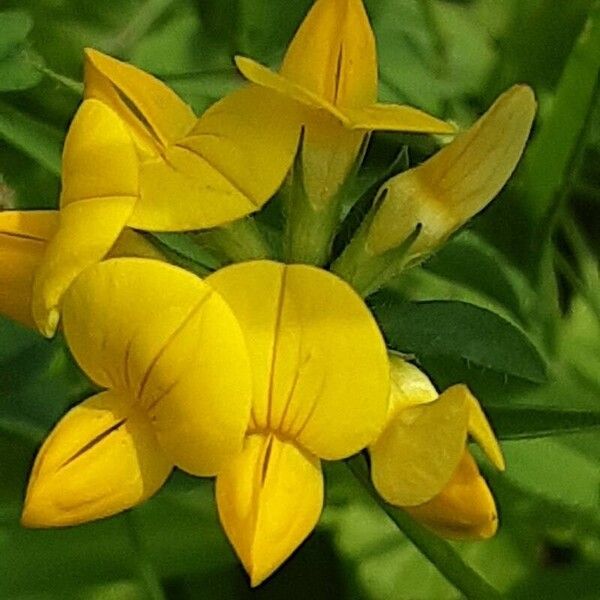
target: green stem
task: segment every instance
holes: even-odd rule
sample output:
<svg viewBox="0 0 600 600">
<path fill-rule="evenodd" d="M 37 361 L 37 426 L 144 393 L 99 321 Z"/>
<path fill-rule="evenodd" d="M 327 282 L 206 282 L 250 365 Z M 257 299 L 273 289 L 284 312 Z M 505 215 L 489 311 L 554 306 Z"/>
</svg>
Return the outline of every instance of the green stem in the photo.
<svg viewBox="0 0 600 600">
<path fill-rule="evenodd" d="M 154 24 L 173 3 L 174 0 L 148 0 L 121 31 L 117 35 L 111 43 L 105 45 L 104 48 L 108 53 L 125 57 L 130 54 L 135 45 L 144 37 Z"/>
<path fill-rule="evenodd" d="M 224 258 L 228 262 L 241 262 L 271 258 L 273 254 L 272 250 L 259 229 L 255 221 L 250 216 L 235 221 L 224 226 L 196 234 L 195 240 L 199 245 L 207 248 Z"/>
<path fill-rule="evenodd" d="M 50 79 L 58 83 L 75 95 L 79 97 L 83 96 L 84 87 L 82 83 L 66 76 L 62 75 L 43 65 L 32 62 L 33 66 Z"/>
<path fill-rule="evenodd" d="M 397 247 L 378 255 L 371 253 L 368 248 L 367 240 L 368 234 L 376 209 L 372 209 L 349 244 L 341 255 L 331 266 L 331 271 L 347 281 L 361 296 L 366 297 L 377 291 L 390 280 L 401 274 L 403 270 L 409 266 L 409 262 L 414 259 L 407 254 L 420 232 L 420 226 Z"/>
<path fill-rule="evenodd" d="M 143 582 L 147 592 L 149 600 L 167 600 L 161 583 L 150 560 L 148 559 L 145 545 L 142 538 L 139 533 L 134 512 L 130 511 L 124 515 L 124 518 L 127 528 L 135 553 L 135 559 L 139 575 Z"/>
<path fill-rule="evenodd" d="M 501 600 L 502 595 L 465 562 L 450 544 L 426 530 L 414 520 L 404 511 L 387 504 L 378 494 L 371 482 L 367 466 L 363 457 L 358 455 L 345 461 L 352 473 L 396 525 L 440 572 L 449 582 L 471 600 Z"/>
</svg>

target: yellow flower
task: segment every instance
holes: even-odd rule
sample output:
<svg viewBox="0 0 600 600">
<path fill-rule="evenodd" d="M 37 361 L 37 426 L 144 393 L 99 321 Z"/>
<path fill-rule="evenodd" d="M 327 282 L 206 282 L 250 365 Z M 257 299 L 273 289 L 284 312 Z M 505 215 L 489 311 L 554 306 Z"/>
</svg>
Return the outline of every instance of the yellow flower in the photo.
<svg viewBox="0 0 600 600">
<path fill-rule="evenodd" d="M 63 320 L 65 337 L 77 362 L 95 384 L 104 389 L 68 412 L 47 438 L 37 456 L 30 479 L 22 519 L 26 526 L 41 527 L 70 525 L 108 516 L 140 503 L 156 492 L 176 465 L 195 475 L 213 475 L 240 451 L 249 417 L 251 388 L 250 369 L 243 334 L 229 306 L 213 289 L 189 272 L 156 260 L 119 258 L 99 263 L 83 272 L 65 294 Z"/>
<path fill-rule="evenodd" d="M 3 267 L 0 271 L 0 314 L 31 328 L 36 329 L 31 309 L 33 284 L 36 271 L 43 260 L 47 244 L 57 231 L 59 223 L 59 210 L 37 210 L 23 211 L 0 211 L 0 263 Z M 162 259 L 160 252 L 140 235 L 132 230 L 124 230 L 110 250 L 108 256 L 126 256 Z"/>
<path fill-rule="evenodd" d="M 304 145 L 302 150 L 304 182 L 308 198 L 316 208 L 324 206 L 338 190 L 355 160 L 367 131 L 383 130 L 425 133 L 454 133 L 452 126 L 412 107 L 377 103 L 377 59 L 374 35 L 361 0 L 317 0 L 303 22 L 289 46 L 279 73 L 275 73 L 248 58 L 237 57 L 236 63 L 243 75 L 252 82 L 294 100 L 303 107 L 300 117 L 305 125 Z M 289 120 L 298 117 L 290 113 Z"/>
<path fill-rule="evenodd" d="M 527 85 L 516 85 L 501 95 L 484 115 L 467 131 L 458 135 L 453 141 L 419 166 L 394 177 L 384 184 L 378 195 L 384 198 L 370 226 L 367 238 L 367 247 L 374 254 L 379 255 L 401 244 L 420 224 L 423 228 L 410 250 L 411 257 L 417 257 L 427 253 L 441 244 L 455 231 L 481 210 L 498 194 L 513 172 L 523 152 L 535 116 L 536 104 L 533 92 Z"/>
<path fill-rule="evenodd" d="M 53 236 L 58 226 L 58 211 L 1 211 L 0 216 L 0 271 L 0 314 L 8 317 L 28 327 L 35 328 L 31 308 L 32 289 L 35 272 L 42 260 L 48 240 Z"/>
<path fill-rule="evenodd" d="M 189 107 L 161 82 L 138 69 L 92 50 L 87 50 L 85 100 L 76 114 L 67 136 L 64 149 L 59 228 L 48 244 L 46 253 L 35 278 L 33 305 L 34 318 L 42 334 L 52 336 L 57 327 L 62 296 L 75 277 L 85 268 L 103 258 L 126 226 L 143 230 L 178 231 L 211 227 L 226 223 L 260 208 L 278 188 L 290 165 L 297 144 L 298 128 L 281 117 L 280 105 L 285 102 L 253 86 L 237 91 L 214 105 L 197 120 Z M 250 107 L 260 120 L 260 127 L 247 117 Z"/>
<path fill-rule="evenodd" d="M 333 266 L 333 270 L 349 281 L 364 295 L 370 294 L 408 265 L 418 262 L 434 251 L 471 218 L 483 209 L 498 194 L 513 172 L 523 152 L 535 116 L 536 104 L 533 92 L 527 85 L 516 85 L 501 95 L 487 112 L 468 130 L 460 134 L 450 143 L 423 163 L 388 180 L 379 190 L 374 208 L 342 255 Z M 402 246 L 417 235 L 407 249 Z M 402 250 L 399 257 L 395 251 Z"/>
<path fill-rule="evenodd" d="M 467 447 L 468 434 L 473 437 L 496 468 L 504 470 L 504 461 L 500 447 L 478 402 L 464 385 L 455 385 L 439 395 L 427 377 L 415 367 L 395 356 L 390 356 L 391 384 L 390 405 L 386 424 L 378 440 L 369 447 L 373 484 L 383 498 L 391 504 L 405 508 L 415 517 L 441 535 L 454 538 L 486 538 L 494 534 L 497 527 L 497 515 L 493 498 Z"/>
<path fill-rule="evenodd" d="M 267 261 L 236 264 L 218 271 L 205 279 L 230 305 L 240 324 L 248 346 L 253 379 L 251 418 L 242 453 L 217 475 L 216 494 L 221 523 L 255 586 L 264 580 L 295 550 L 316 525 L 323 505 L 323 480 L 319 459 L 341 459 L 359 451 L 377 437 L 385 420 L 389 391 L 389 368 L 385 346 L 377 326 L 367 307 L 349 286 L 328 272 L 305 265 L 285 265 Z"/>
</svg>

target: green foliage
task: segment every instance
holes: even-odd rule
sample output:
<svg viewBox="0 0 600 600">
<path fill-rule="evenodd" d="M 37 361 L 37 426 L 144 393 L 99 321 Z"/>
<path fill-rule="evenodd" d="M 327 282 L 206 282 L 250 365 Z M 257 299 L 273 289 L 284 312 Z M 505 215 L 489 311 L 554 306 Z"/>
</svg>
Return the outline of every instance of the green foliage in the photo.
<svg viewBox="0 0 600 600">
<path fill-rule="evenodd" d="M 533 138 L 515 178 L 490 209 L 424 264 L 404 274 L 371 301 L 392 347 L 413 355 L 439 387 L 464 381 L 476 392 L 504 446 L 508 468 L 504 475 L 485 471 L 498 499 L 502 526 L 497 539 L 477 544 L 440 542 L 398 511 L 372 502 L 362 457 L 351 462 L 363 486 L 341 465 L 327 465 L 328 497 L 321 526 L 278 575 L 251 592 L 217 522 L 211 485 L 175 472 L 167 487 L 155 498 L 129 514 L 82 527 L 52 531 L 25 531 L 18 521 L 28 471 L 39 443 L 62 414 L 90 391 L 90 385 L 77 368 L 60 338 L 49 342 L 4 319 L 0 323 L 0 597 L 18 600 L 40 599 L 253 598 L 323 598 L 441 600 L 494 597 L 496 589 L 510 598 L 600 598 L 600 520 L 598 516 L 600 481 L 600 279 L 598 272 L 600 205 L 600 114 L 597 89 L 600 64 L 600 2 L 592 0 L 566 2 L 502 0 L 365 0 L 376 34 L 381 64 L 380 99 L 413 104 L 467 126 L 501 90 L 518 81 L 534 86 L 540 107 Z M 76 0 L 5 0 L 0 17 L 0 174 L 10 206 L 37 208 L 57 205 L 62 140 L 81 94 L 82 48 L 88 45 L 127 59 L 164 78 L 198 112 L 243 83 L 230 60 L 236 51 L 275 66 L 311 2 L 272 0 L 133 0 L 87 3 Z M 416 163 L 433 152 L 439 141 L 375 135 L 343 209 L 345 220 L 334 246 L 334 255 L 341 253 L 385 174 Z M 156 234 L 153 239 L 169 259 L 203 275 L 222 263 L 187 234 Z M 262 228 L 277 242 L 282 228 L 280 204 L 271 201 L 257 218 Z M 411 151 L 393 163 L 406 143 Z"/>
<path fill-rule="evenodd" d="M 0 12 L 0 91 L 23 90 L 34 86 L 41 80 L 42 75 L 36 65 L 39 60 L 38 56 L 31 52 L 27 38 L 33 26 L 33 21 L 27 13 L 15 11 Z"/>
<path fill-rule="evenodd" d="M 402 302 L 396 295 L 383 292 L 372 299 L 373 310 L 391 348 L 404 353 L 413 354 L 418 358 L 430 356 L 457 357 L 485 368 L 536 382 L 543 382 L 546 378 L 546 370 L 544 361 L 535 347 L 524 333 L 506 319 L 487 309 L 471 304 L 455 301 Z"/>
</svg>

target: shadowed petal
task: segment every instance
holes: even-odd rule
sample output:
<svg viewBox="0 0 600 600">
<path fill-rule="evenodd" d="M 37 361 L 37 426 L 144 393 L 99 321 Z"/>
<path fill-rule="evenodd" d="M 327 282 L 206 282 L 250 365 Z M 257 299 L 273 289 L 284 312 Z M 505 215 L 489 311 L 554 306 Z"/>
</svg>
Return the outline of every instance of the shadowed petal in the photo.
<svg viewBox="0 0 600 600">
<path fill-rule="evenodd" d="M 253 586 L 257 586 L 287 559 L 315 527 L 323 506 L 323 481 L 319 461 L 316 457 L 301 450 L 292 443 L 283 441 L 272 435 L 250 435 L 246 440 L 243 452 L 217 475 L 216 496 L 220 519 L 229 538 L 250 577 Z"/>
<path fill-rule="evenodd" d="M 412 516 L 441 536 L 452 539 L 487 539 L 495 535 L 498 525 L 498 519 L 494 499 L 474 460 L 469 451 L 465 450 L 460 462 L 450 481 L 439 494 L 424 504 L 406 509 Z"/>
<path fill-rule="evenodd" d="M 42 260 L 48 240 L 54 233 L 58 225 L 58 211 L 0 211 L 0 314 L 15 320 L 28 327 L 35 328 L 31 306 L 34 275 Z"/>
<path fill-rule="evenodd" d="M 37 455 L 28 487 L 21 523 L 29 527 L 52 527 L 78 524 L 112 515 L 139 504 L 155 493 L 162 485 L 172 469 L 172 463 L 167 459 L 159 445 L 149 420 L 142 414 L 135 411 L 116 393 L 103 392 L 87 400 L 67 413 L 50 434 Z"/>
</svg>

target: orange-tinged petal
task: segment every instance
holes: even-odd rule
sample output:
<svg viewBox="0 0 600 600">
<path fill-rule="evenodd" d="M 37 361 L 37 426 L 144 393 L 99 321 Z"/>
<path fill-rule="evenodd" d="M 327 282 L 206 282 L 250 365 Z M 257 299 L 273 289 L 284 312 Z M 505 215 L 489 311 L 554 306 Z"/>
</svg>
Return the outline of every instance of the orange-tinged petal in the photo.
<svg viewBox="0 0 600 600">
<path fill-rule="evenodd" d="M 103 392 L 87 400 L 67 413 L 50 434 L 37 455 L 28 487 L 21 523 L 29 527 L 52 527 L 78 524 L 112 515 L 143 502 L 158 490 L 171 472 L 172 464 L 160 448 L 149 419 L 134 409 L 117 394 L 112 392 Z"/>
<path fill-rule="evenodd" d="M 386 416 L 389 390 L 389 369 L 385 345 L 373 317 L 359 296 L 344 282 L 328 272 L 306 265 L 285 265 L 268 261 L 258 261 L 238 264 L 219 270 L 205 280 L 228 301 L 239 321 L 246 338 L 252 367 L 254 388 L 251 427 L 278 432 L 283 436 L 291 439 L 321 458 L 338 459 L 353 454 L 374 440 L 382 428 Z"/>
<path fill-rule="evenodd" d="M 242 452 L 217 476 L 216 495 L 220 519 L 225 531 L 250 577 L 253 586 L 258 585 L 285 561 L 311 532 L 319 519 L 323 504 L 323 480 L 319 460 L 290 442 L 283 441 L 274 435 L 254 434 L 247 438 Z"/>
<path fill-rule="evenodd" d="M 293 39 L 286 53 L 281 70 L 281 74 L 336 106 L 360 107 L 375 102 L 377 95 L 377 60 L 374 36 L 362 0 L 317 0 L 303 22 Z"/>
<path fill-rule="evenodd" d="M 53 235 L 58 223 L 58 211 L 0 211 L 0 273 L 0 313 L 30 328 L 35 328 L 31 307 L 33 282 L 35 273 L 41 262 L 49 238 Z"/>
<path fill-rule="evenodd" d="M 345 108 L 344 113 L 349 120 L 349 126 L 353 129 L 360 129 L 372 131 L 395 131 L 411 133 L 446 134 L 456 134 L 456 128 L 451 124 L 436 118 L 416 108 L 407 105 L 385 104 L 372 104 L 358 108 Z"/>
<path fill-rule="evenodd" d="M 430 251 L 447 239 L 449 235 L 486 206 L 499 192 L 514 170 L 525 146 L 535 114 L 536 104 L 532 90 L 528 86 L 516 85 L 500 96 L 489 110 L 469 129 L 421 165 L 389 180 L 382 188 L 385 198 L 375 216 L 368 233 L 367 246 L 372 253 L 380 254 L 401 244 L 420 224 L 422 228 L 418 238 L 411 248 L 411 254 L 417 255 Z"/>
<path fill-rule="evenodd" d="M 241 448 L 250 410 L 250 372 L 244 338 L 237 321 L 225 301 L 199 278 L 184 270 L 157 260 L 120 258 L 107 260 L 87 269 L 69 289 L 64 302 L 64 329 L 66 338 L 75 358 L 84 371 L 99 385 L 124 390 L 125 396 L 147 413 L 151 419 L 160 445 L 176 465 L 197 475 L 212 475 Z"/>
<path fill-rule="evenodd" d="M 81 106 L 68 132 L 63 155 L 63 185 L 59 226 L 53 238 L 49 241 L 44 258 L 35 276 L 32 310 L 37 326 L 43 334 L 50 337 L 55 333 L 58 322 L 62 296 L 77 275 L 87 267 L 102 259 L 109 251 L 123 230 L 135 205 L 138 189 L 138 160 L 133 142 L 126 128 L 115 112 L 97 100 L 86 100 Z"/>
<path fill-rule="evenodd" d="M 438 495 L 424 504 L 406 509 L 413 517 L 420 521 L 439 535 L 452 539 L 488 539 L 496 533 L 498 522 L 497 512 L 494 499 L 474 460 L 469 451 L 465 450 L 460 462 L 450 481 Z"/>
<path fill-rule="evenodd" d="M 455 386 L 448 389 L 433 402 L 414 406 L 398 412 L 387 423 L 381 435 L 369 449 L 371 460 L 371 473 L 374 485 L 383 498 L 389 503 L 399 506 L 413 506 L 424 503 L 440 492 L 450 479 L 458 464 L 465 448 L 467 436 L 468 405 L 461 386 Z"/>
<path fill-rule="evenodd" d="M 170 88 L 154 77 L 135 67 L 89 48 L 86 51 L 86 97 L 95 97 L 107 103 L 125 121 L 129 124 L 135 119 L 142 124 L 149 134 L 165 146 L 173 143 L 188 133 L 196 120 L 194 113 Z M 116 94 L 106 90 L 109 86 L 113 87 Z"/>
</svg>

